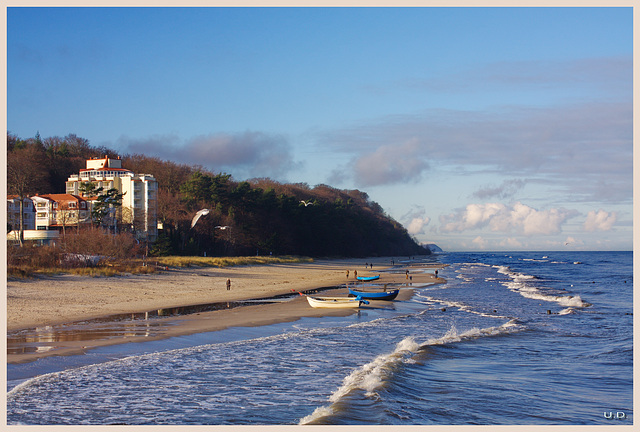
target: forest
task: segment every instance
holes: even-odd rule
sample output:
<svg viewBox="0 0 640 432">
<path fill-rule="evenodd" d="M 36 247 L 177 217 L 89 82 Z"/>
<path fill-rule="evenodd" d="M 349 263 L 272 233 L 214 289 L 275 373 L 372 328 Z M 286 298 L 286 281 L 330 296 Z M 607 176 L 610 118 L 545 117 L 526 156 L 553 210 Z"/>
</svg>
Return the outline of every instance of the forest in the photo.
<svg viewBox="0 0 640 432">
<path fill-rule="evenodd" d="M 429 254 L 429 250 L 419 245 L 400 224 L 384 213 L 380 205 L 370 200 L 366 193 L 358 190 L 340 190 L 327 185 L 310 186 L 303 183 L 282 183 L 266 178 L 256 178 L 244 181 L 235 181 L 230 174 L 212 172 L 200 166 L 181 164 L 139 154 L 121 154 L 109 148 L 92 146 L 87 139 L 71 134 L 64 137 L 41 138 L 39 134 L 26 139 L 7 133 L 7 194 L 31 194 L 64 193 L 66 179 L 85 167 L 85 161 L 93 157 L 121 157 L 123 167 L 137 173 L 151 174 L 158 180 L 158 221 L 162 226 L 158 239 L 150 248 L 150 255 L 246 256 L 251 255 L 293 255 L 315 257 L 403 256 Z M 194 215 L 202 208 L 210 211 L 191 226 Z"/>
</svg>

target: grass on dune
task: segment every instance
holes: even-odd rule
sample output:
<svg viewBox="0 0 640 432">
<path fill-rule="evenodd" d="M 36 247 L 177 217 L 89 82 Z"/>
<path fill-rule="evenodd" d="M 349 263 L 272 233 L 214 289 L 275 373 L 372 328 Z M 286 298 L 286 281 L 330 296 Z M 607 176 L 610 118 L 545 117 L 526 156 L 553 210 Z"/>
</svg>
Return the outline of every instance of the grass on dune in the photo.
<svg viewBox="0 0 640 432">
<path fill-rule="evenodd" d="M 305 263 L 312 262 L 313 259 L 304 257 L 284 256 L 259 256 L 237 257 L 208 257 L 186 256 L 168 256 L 164 257 L 151 258 L 150 261 L 156 263 L 161 266 L 178 267 L 188 267 L 192 266 L 209 267 L 227 267 L 232 266 L 255 265 L 280 264 L 287 263 Z"/>
<path fill-rule="evenodd" d="M 37 268 L 22 266 L 12 266 L 8 268 L 7 276 L 14 278 L 29 278 L 37 275 L 44 276 L 51 276 L 59 274 L 67 274 L 96 277 L 107 277 L 128 274 L 145 274 L 154 273 L 158 268 L 171 267 L 222 267 L 252 265 L 265 265 L 272 264 L 313 262 L 313 259 L 304 257 L 280 256 L 222 257 L 174 256 L 165 257 L 151 257 L 144 263 L 140 260 L 117 263 L 113 262 L 96 266 L 71 268 L 53 267 L 45 267 Z"/>
</svg>

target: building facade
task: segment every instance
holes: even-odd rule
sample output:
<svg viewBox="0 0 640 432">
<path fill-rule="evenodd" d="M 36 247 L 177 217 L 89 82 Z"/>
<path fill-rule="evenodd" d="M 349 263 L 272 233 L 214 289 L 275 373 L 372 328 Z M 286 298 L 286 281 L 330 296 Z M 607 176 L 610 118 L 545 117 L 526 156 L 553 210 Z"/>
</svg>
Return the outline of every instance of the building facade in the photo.
<svg viewBox="0 0 640 432">
<path fill-rule="evenodd" d="M 66 183 L 66 190 L 67 194 L 83 196 L 82 183 L 92 183 L 97 187 L 101 187 L 105 190 L 114 189 L 123 194 L 122 205 L 117 211 L 116 216 L 120 223 L 129 227 L 139 239 L 154 242 L 157 238 L 158 233 L 157 226 L 157 203 L 158 185 L 156 180 L 151 174 L 137 174 L 127 169 L 122 168 L 122 162 L 120 158 L 110 158 L 106 156 L 103 158 L 86 160 L 86 169 L 80 170 L 79 174 L 70 176 Z M 83 197 L 90 202 L 98 197 Z"/>
<path fill-rule="evenodd" d="M 20 225 L 20 198 L 16 195 L 7 195 L 7 222 L 11 231 L 19 231 Z M 24 198 L 23 203 L 23 230 L 35 230 L 35 210 L 33 201 L 29 198 Z"/>
<path fill-rule="evenodd" d="M 76 195 L 70 194 L 46 194 L 31 197 L 35 210 L 35 230 L 60 230 L 64 231 L 68 228 L 91 224 L 91 211 L 90 206 L 86 199 Z"/>
</svg>

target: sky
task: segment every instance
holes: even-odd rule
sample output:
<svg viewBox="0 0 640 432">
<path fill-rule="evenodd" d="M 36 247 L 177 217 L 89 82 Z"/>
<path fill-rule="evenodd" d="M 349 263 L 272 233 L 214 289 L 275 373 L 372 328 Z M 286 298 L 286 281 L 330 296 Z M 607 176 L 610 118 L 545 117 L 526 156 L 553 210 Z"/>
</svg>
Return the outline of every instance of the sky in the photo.
<svg viewBox="0 0 640 432">
<path fill-rule="evenodd" d="M 231 174 L 235 180 L 269 177 L 282 182 L 317 184 L 364 191 L 421 243 L 435 243 L 446 251 L 633 250 L 633 9 L 629 7 L 343 7 L 309 7 L 87 8 L 7 7 L 7 131 L 22 138 L 76 135 L 125 154 L 137 153 Z"/>
</svg>

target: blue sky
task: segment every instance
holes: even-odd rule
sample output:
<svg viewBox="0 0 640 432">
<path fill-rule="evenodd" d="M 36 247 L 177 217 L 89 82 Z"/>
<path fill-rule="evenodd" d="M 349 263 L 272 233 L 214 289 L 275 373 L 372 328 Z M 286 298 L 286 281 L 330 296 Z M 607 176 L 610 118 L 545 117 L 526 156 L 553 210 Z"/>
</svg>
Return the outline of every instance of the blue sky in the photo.
<svg viewBox="0 0 640 432">
<path fill-rule="evenodd" d="M 470 8 L 76 8 L 7 8 L 7 130 L 21 137 L 77 135 L 124 153 L 141 153 L 231 174 L 237 180 L 259 177 L 364 191 L 421 242 L 434 242 L 446 250 L 632 250 L 633 9 L 629 8 Z"/>
</svg>

